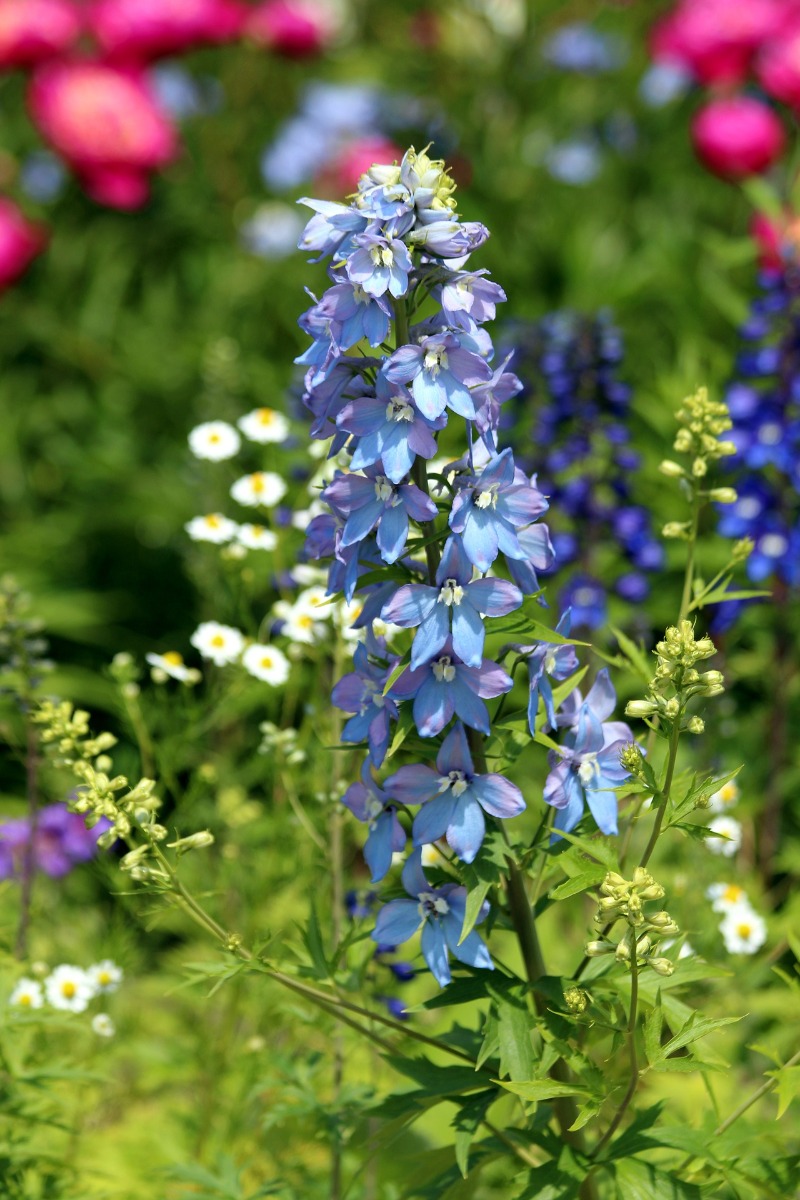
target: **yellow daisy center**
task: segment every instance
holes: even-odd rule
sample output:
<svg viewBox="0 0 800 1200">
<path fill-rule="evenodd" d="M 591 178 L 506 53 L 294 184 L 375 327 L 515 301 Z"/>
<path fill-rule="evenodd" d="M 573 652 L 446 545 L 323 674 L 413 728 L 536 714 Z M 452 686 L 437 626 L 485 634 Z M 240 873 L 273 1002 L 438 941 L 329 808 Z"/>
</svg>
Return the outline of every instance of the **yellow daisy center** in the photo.
<svg viewBox="0 0 800 1200">
<path fill-rule="evenodd" d="M 109 985 L 112 981 L 110 973 L 106 971 L 102 971 L 98 973 L 98 981 L 99 985 L 103 987 Z"/>
<path fill-rule="evenodd" d="M 215 634 L 211 639 L 211 645 L 218 648 L 224 647 L 225 643 L 225 638 L 220 634 Z"/>
<path fill-rule="evenodd" d="M 743 894 L 743 889 L 737 885 L 728 885 L 722 895 L 723 900 L 730 903 L 736 903 Z"/>
<path fill-rule="evenodd" d="M 220 524 L 220 519 L 218 515 L 210 515 L 205 518 L 205 520 L 208 526 L 212 528 L 217 528 Z"/>
<path fill-rule="evenodd" d="M 18 998 L 18 1003 L 23 1006 L 31 1006 L 31 997 L 30 993 L 22 993 Z"/>
<path fill-rule="evenodd" d="M 749 924 L 744 923 L 737 926 L 737 934 L 743 939 L 747 939 L 751 936 L 752 928 Z"/>
<path fill-rule="evenodd" d="M 274 423 L 275 417 L 274 411 L 268 408 L 262 408 L 258 410 L 258 417 L 259 423 L 265 426 L 268 426 Z"/>
<path fill-rule="evenodd" d="M 179 666 L 183 664 L 182 655 L 175 651 L 167 651 L 162 656 L 165 662 L 174 666 Z"/>
<path fill-rule="evenodd" d="M 268 669 L 273 666 L 273 659 L 269 656 L 265 656 L 261 658 L 261 662 L 260 664 L 263 668 Z"/>
<path fill-rule="evenodd" d="M 77 989 L 76 984 L 70 980 L 66 980 L 61 985 L 61 991 L 63 996 L 67 999 L 71 999 L 75 996 Z"/>
<path fill-rule="evenodd" d="M 254 493 L 259 494 L 265 490 L 266 485 L 262 473 L 256 473 L 251 478 L 252 486 Z"/>
</svg>

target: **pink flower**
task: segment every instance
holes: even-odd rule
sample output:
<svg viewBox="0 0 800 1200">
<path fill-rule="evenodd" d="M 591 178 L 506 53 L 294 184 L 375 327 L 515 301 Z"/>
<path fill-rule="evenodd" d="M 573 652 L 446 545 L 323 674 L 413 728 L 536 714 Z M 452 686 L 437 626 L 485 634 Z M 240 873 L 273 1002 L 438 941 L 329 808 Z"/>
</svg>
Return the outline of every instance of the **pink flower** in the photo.
<svg viewBox="0 0 800 1200">
<path fill-rule="evenodd" d="M 101 203 L 120 208 L 138 208 L 148 196 L 148 173 L 173 159 L 178 149 L 175 129 L 158 106 L 143 79 L 134 71 L 96 62 L 73 62 L 46 65 L 35 73 L 28 95 L 33 120 L 45 138 L 76 170 L 90 194 Z"/>
<path fill-rule="evenodd" d="M 92 32 L 106 57 L 115 60 L 146 62 L 166 55 L 182 53 L 194 46 L 227 41 L 239 35 L 246 12 L 235 0 L 96 0 L 90 10 L 90 24 Z"/>
<path fill-rule="evenodd" d="M 404 153 L 390 141 L 381 135 L 376 134 L 348 143 L 339 150 L 316 179 L 315 186 L 324 193 L 339 196 L 354 191 L 361 176 L 375 163 L 400 163 Z"/>
<path fill-rule="evenodd" d="M 734 180 L 765 171 L 782 153 L 785 143 L 784 127 L 774 112 L 764 102 L 745 96 L 713 100 L 697 113 L 692 124 L 692 139 L 696 153 L 705 166 L 714 173 L 728 179 Z"/>
<path fill-rule="evenodd" d="M 674 11 L 656 25 L 652 36 L 651 51 L 655 59 L 676 62 L 690 70 L 703 83 L 742 82 L 756 51 L 768 39 L 780 35 L 792 14 L 798 12 L 793 0 L 683 0 Z"/>
<path fill-rule="evenodd" d="M 336 31 L 330 15 L 322 5 L 311 0 L 267 0 L 255 9 L 246 21 L 245 34 L 257 42 L 278 53 L 291 58 L 305 58 L 319 54 Z"/>
<path fill-rule="evenodd" d="M 775 220 L 759 212 L 751 219 L 750 232 L 759 250 L 759 264 L 764 269 L 781 269 L 789 262 L 796 263 L 800 257 L 800 217 L 787 209 Z"/>
<path fill-rule="evenodd" d="M 782 38 L 767 43 L 762 50 L 757 61 L 757 74 L 760 82 L 766 91 L 774 98 L 785 103 L 796 110 L 800 110 L 800 23 Z"/>
<path fill-rule="evenodd" d="M 28 221 L 16 205 L 7 199 L 0 196 L 0 293 L 4 290 L 23 274 L 32 260 L 43 250 L 47 240 L 47 236 L 43 228 Z"/>
<path fill-rule="evenodd" d="M 68 0 L 0 0 L 0 68 L 30 67 L 48 58 L 60 55 L 71 47 L 81 31 L 82 21 L 78 8 Z"/>
</svg>

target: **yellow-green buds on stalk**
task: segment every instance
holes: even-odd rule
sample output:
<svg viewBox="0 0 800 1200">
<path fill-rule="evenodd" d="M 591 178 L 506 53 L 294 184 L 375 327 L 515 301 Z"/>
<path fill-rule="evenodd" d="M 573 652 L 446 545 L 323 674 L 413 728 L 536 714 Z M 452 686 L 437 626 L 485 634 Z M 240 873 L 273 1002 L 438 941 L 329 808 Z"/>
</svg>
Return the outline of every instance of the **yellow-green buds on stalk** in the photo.
<svg viewBox="0 0 800 1200">
<path fill-rule="evenodd" d="M 167 844 L 169 849 L 174 849 L 179 856 L 192 850 L 205 848 L 213 844 L 214 838 L 210 831 L 203 830 L 179 839 L 172 843 Z"/>
<path fill-rule="evenodd" d="M 588 993 L 584 990 L 578 987 L 572 987 L 565 990 L 564 995 L 564 1000 L 570 1012 L 579 1015 L 585 1012 L 588 1007 L 590 1000 Z"/>
<path fill-rule="evenodd" d="M 720 671 L 699 672 L 695 665 L 717 653 L 713 641 L 707 636 L 696 638 L 692 621 L 684 620 L 676 626 L 669 627 L 655 649 L 657 661 L 655 672 L 648 688 L 648 696 L 644 699 L 631 700 L 626 707 L 626 715 L 646 720 L 657 716 L 667 724 L 682 720 L 681 728 L 697 735 L 705 729 L 702 719 L 696 716 L 684 717 L 687 702 L 694 697 L 713 697 L 724 692 L 724 679 Z"/>
<path fill-rule="evenodd" d="M 660 939 L 675 936 L 679 931 L 678 926 L 664 909 L 648 915 L 644 906 L 650 902 L 662 900 L 666 890 L 643 868 L 637 867 L 630 881 L 615 872 L 608 872 L 601 885 L 595 924 L 604 928 L 620 919 L 626 921 L 627 929 L 617 942 L 606 938 L 589 942 L 586 947 L 587 957 L 596 957 L 613 953 L 618 962 L 630 966 L 635 958 L 638 967 L 651 966 L 661 975 L 671 974 L 674 967 L 668 960 L 654 957 Z"/>
</svg>

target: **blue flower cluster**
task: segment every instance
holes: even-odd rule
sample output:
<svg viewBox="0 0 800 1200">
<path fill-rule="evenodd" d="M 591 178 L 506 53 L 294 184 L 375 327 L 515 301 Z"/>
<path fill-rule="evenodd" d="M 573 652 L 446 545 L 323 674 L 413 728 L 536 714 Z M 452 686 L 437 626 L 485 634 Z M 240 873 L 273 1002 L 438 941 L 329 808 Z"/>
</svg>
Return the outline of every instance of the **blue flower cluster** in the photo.
<svg viewBox="0 0 800 1200">
<path fill-rule="evenodd" d="M 538 522 L 549 506 L 542 492 L 498 442 L 502 407 L 522 386 L 504 363 L 493 369 L 494 348 L 483 326 L 505 297 L 501 288 L 467 261 L 489 234 L 481 224 L 462 221 L 455 211 L 454 185 L 442 162 L 410 149 L 399 165 L 372 165 L 350 205 L 303 199 L 314 212 L 299 244 L 319 259 L 328 258 L 329 288 L 299 320 L 313 341 L 298 361 L 306 367 L 304 402 L 312 416 L 311 437 L 330 441 L 330 454 L 345 462 L 321 493 L 330 511 L 311 520 L 305 544 L 309 557 L 330 559 L 329 589 L 362 604 L 354 627 L 365 631 L 350 671 L 334 686 L 333 703 L 349 715 L 341 739 L 368 747 L 360 780 L 349 787 L 343 802 L 369 830 L 364 854 L 374 883 L 383 878 L 411 835 L 412 851 L 401 876 L 409 899 L 392 900 L 380 912 L 372 938 L 383 947 L 402 944 L 421 928 L 422 955 L 442 987 L 450 980 L 449 956 L 475 967 L 492 968 L 487 948 L 474 930 L 461 941 L 467 891 L 456 882 L 430 883 L 423 872 L 422 848 L 443 840 L 462 863 L 475 860 L 486 832 L 486 817 L 503 820 L 521 813 L 526 805 L 516 784 L 484 768 L 480 735 L 491 733 L 488 702 L 510 691 L 513 680 L 500 664 L 484 657 L 487 620 L 507 617 L 539 590 L 537 574 L 554 562 L 548 529 Z M 562 718 L 569 730 L 548 782 L 545 799 L 559 811 L 558 828 L 572 829 L 583 813 L 584 797 L 606 832 L 616 829 L 614 789 L 623 778 L 618 761 L 619 730 L 607 718 L 614 692 L 598 683 L 585 701 L 575 693 Z M 514 646 L 529 663 L 532 694 L 529 722 L 534 733 L 541 695 L 548 722 L 558 724 L 549 678 L 564 680 L 576 664 L 571 646 Z M 408 704 L 419 739 L 443 738 L 427 763 L 409 763 L 378 782 L 403 705 Z M 428 469 L 445 432 L 466 430 L 467 453 Z M 409 652 L 401 658 L 386 644 L 386 623 L 416 631 Z"/>
<path fill-rule="evenodd" d="M 745 346 L 738 355 L 734 378 L 724 395 L 734 424 L 728 436 L 736 445 L 737 453 L 724 461 L 736 475 L 737 502 L 719 508 L 719 532 L 734 539 L 749 537 L 755 545 L 746 565 L 750 580 L 759 584 L 776 577 L 791 588 L 800 585 L 800 269 L 791 263 L 782 268 L 762 271 L 759 280 L 759 294 L 753 302 L 749 318 L 740 331 Z"/>
<path fill-rule="evenodd" d="M 524 469 L 537 472 L 538 484 L 551 499 L 559 517 L 552 535 L 560 569 L 573 564 L 576 570 L 559 596 L 562 608 L 571 607 L 573 627 L 597 628 L 606 620 L 607 592 L 598 577 L 597 558 L 616 542 L 630 566 L 614 580 L 614 590 L 621 599 L 637 605 L 649 594 L 648 574 L 663 567 L 663 547 L 654 533 L 647 510 L 632 499 L 631 477 L 640 460 L 630 445 L 626 420 L 631 390 L 617 375 L 623 356 L 622 338 L 606 312 L 589 319 L 570 312 L 556 312 L 531 325 L 514 325 L 505 330 L 504 341 L 513 348 L 511 364 L 526 386 L 515 402 L 512 439 L 524 454 Z M 538 400 L 532 413 L 531 396 Z"/>
</svg>

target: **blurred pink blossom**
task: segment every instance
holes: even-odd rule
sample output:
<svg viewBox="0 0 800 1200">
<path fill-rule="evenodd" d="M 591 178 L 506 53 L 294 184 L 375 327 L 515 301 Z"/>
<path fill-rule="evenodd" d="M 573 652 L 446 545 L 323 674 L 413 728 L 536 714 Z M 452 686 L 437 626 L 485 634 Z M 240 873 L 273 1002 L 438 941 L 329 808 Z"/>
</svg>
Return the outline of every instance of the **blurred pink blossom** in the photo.
<svg viewBox="0 0 800 1200">
<path fill-rule="evenodd" d="M 763 48 L 759 56 L 756 67 L 758 79 L 766 91 L 774 98 L 790 106 L 796 111 L 800 111 L 800 18 L 794 27 L 781 38 L 767 43 Z"/>
<path fill-rule="evenodd" d="M 337 196 L 354 192 L 360 178 L 374 163 L 400 163 L 404 152 L 386 138 L 379 134 L 365 137 L 348 143 L 337 153 L 316 178 L 315 187 L 325 193 Z"/>
<path fill-rule="evenodd" d="M 235 0 L 95 0 L 88 11 L 90 27 L 105 57 L 111 60 L 145 62 L 164 56 L 182 53 L 198 45 L 220 43 L 239 36 L 247 11 Z"/>
<path fill-rule="evenodd" d="M 245 33 L 256 42 L 286 57 L 295 58 L 311 57 L 321 52 L 335 33 L 336 24 L 329 9 L 313 0 L 267 0 L 255 8 L 246 20 Z"/>
<path fill-rule="evenodd" d="M 166 164 L 176 156 L 178 145 L 175 129 L 157 104 L 144 79 L 134 70 L 93 62 L 48 64 L 35 72 L 29 92 L 29 102 L 33 120 L 45 138 L 75 169 L 90 195 L 101 203 L 124 209 L 136 208 L 145 202 L 148 194 L 148 173 Z"/>
<path fill-rule="evenodd" d="M 692 124 L 692 139 L 698 157 L 708 169 L 724 178 L 734 180 L 765 171 L 781 154 L 785 145 L 785 134 L 780 120 L 770 107 L 761 101 L 747 96 L 736 96 L 712 100 L 696 114 Z"/>
<path fill-rule="evenodd" d="M 48 236 L 43 228 L 28 221 L 18 207 L 6 198 L 0 197 L 0 293 L 4 290 L 23 274 L 32 260 L 43 250 Z"/>
<path fill-rule="evenodd" d="M 671 61 L 687 68 L 702 83 L 736 83 L 744 80 L 756 52 L 765 41 L 781 34 L 798 10 L 796 0 L 682 0 L 677 7 L 656 25 L 652 35 L 651 50 L 656 61 Z"/>
<path fill-rule="evenodd" d="M 70 48 L 80 33 L 83 24 L 79 8 L 69 0 L 0 0 L 0 68 L 30 67 L 44 60 L 60 55 Z"/>
</svg>

